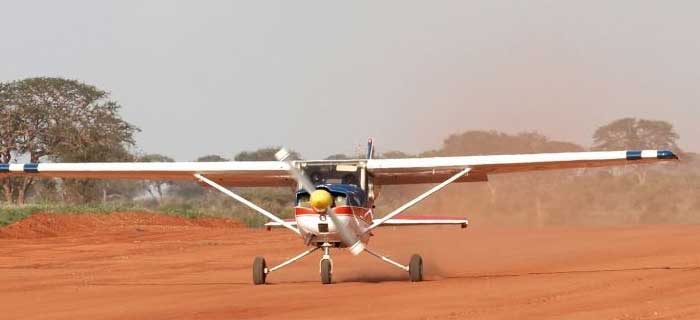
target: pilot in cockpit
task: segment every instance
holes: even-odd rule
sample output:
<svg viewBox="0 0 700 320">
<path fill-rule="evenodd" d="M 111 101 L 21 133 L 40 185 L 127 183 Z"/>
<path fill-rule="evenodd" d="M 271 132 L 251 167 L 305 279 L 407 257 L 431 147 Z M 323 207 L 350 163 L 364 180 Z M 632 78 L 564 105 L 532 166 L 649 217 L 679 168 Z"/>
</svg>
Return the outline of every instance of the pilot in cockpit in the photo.
<svg viewBox="0 0 700 320">
<path fill-rule="evenodd" d="M 333 206 L 346 206 L 347 204 L 347 198 L 343 195 L 336 195 L 334 198 L 334 202 Z"/>
</svg>

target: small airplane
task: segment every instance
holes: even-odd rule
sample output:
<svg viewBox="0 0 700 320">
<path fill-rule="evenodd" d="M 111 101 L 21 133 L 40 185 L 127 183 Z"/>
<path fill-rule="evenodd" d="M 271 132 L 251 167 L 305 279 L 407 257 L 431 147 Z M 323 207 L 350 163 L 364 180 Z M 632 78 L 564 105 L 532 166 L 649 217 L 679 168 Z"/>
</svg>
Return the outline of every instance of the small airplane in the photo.
<svg viewBox="0 0 700 320">
<path fill-rule="evenodd" d="M 253 264 L 253 284 L 265 284 L 268 275 L 318 250 L 323 252 L 320 262 L 321 283 L 329 285 L 332 281 L 333 264 L 330 253 L 330 248 L 345 248 L 355 255 L 365 252 L 408 273 L 411 282 L 423 281 L 423 258 L 415 253 L 405 265 L 367 248 L 375 228 L 387 226 L 456 225 L 466 228 L 469 221 L 464 217 L 437 217 L 397 216 L 452 183 L 488 181 L 488 175 L 507 173 L 559 169 L 599 167 L 679 160 L 672 151 L 652 150 L 554 153 L 507 155 L 381 159 L 374 158 L 374 145 L 369 138 L 366 159 L 340 160 L 290 160 L 288 151 L 281 149 L 276 155 L 277 161 L 189 162 L 151 163 L 50 163 L 0 164 L 0 178 L 9 175 L 32 175 L 40 177 L 157 180 L 193 180 L 222 192 L 271 220 L 266 224 L 266 228 L 283 227 L 299 235 L 309 249 L 273 267 L 268 267 L 264 257 L 255 257 Z M 235 193 L 229 187 L 294 187 L 296 191 L 295 219 L 284 220 Z M 439 183 L 403 205 L 379 218 L 375 216 L 374 205 L 379 195 L 380 187 L 386 185 L 421 184 Z"/>
</svg>

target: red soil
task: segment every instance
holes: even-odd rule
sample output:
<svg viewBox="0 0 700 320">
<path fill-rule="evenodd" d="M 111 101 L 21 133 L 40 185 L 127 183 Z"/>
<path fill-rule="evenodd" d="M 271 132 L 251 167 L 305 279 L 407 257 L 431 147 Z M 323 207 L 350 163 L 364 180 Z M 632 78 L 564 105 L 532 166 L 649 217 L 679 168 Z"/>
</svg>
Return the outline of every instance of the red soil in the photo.
<svg viewBox="0 0 700 320">
<path fill-rule="evenodd" d="M 216 228 L 225 227 L 238 227 L 242 225 L 235 220 L 210 218 L 190 219 L 174 216 L 140 212 L 131 212 L 129 213 L 95 214 L 50 214 L 42 213 L 33 215 L 21 221 L 0 229 L 0 239 L 25 239 L 66 236 L 78 233 L 82 234 L 91 232 L 120 231 L 127 227 L 139 228 L 144 226 L 168 228 L 188 226 L 195 226 Z"/>
<path fill-rule="evenodd" d="M 108 215 L 38 215 L 0 231 L 0 319 L 234 319 L 252 318 L 287 319 L 351 319 L 700 319 L 700 226 L 676 226 L 666 225 L 618 227 L 481 228 L 475 225 L 467 229 L 440 227 L 387 228 L 378 230 L 369 246 L 405 262 L 413 252 L 423 253 L 428 281 L 410 284 L 406 274 L 365 254 L 353 258 L 346 252 L 334 251 L 334 285 L 320 285 L 317 254 L 270 275 L 268 286 L 251 285 L 251 263 L 254 256 L 263 254 L 271 265 L 304 250 L 300 239 L 285 230 L 264 231 L 242 228 L 232 221 L 192 220 L 139 213 Z"/>
</svg>

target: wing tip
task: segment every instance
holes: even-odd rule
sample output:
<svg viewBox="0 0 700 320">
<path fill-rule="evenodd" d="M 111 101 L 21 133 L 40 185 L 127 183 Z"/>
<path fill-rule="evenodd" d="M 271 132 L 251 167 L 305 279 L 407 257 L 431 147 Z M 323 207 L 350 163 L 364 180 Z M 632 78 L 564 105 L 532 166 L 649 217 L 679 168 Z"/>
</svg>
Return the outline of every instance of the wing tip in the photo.
<svg viewBox="0 0 700 320">
<path fill-rule="evenodd" d="M 659 160 L 679 160 L 678 155 L 672 151 L 668 150 L 645 150 L 647 151 L 639 150 L 627 150 L 626 153 L 626 160 L 630 160 L 635 161 L 633 160 L 651 159 L 655 158 Z"/>
<path fill-rule="evenodd" d="M 664 160 L 680 160 L 679 156 L 675 153 L 673 151 L 667 150 L 660 150 L 658 151 L 657 152 L 657 159 Z"/>
</svg>

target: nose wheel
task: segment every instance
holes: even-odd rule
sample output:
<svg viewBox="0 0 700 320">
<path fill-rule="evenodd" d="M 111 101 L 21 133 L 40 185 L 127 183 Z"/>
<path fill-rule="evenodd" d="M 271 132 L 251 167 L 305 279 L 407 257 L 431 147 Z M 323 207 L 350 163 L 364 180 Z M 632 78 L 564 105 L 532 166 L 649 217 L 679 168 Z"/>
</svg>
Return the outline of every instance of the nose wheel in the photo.
<svg viewBox="0 0 700 320">
<path fill-rule="evenodd" d="M 323 259 L 322 258 L 320 267 L 321 269 L 321 282 L 324 284 L 331 284 L 332 280 L 332 264 L 330 260 L 328 259 Z"/>
<path fill-rule="evenodd" d="M 332 261 L 330 257 L 330 244 L 326 243 L 322 245 L 324 253 L 320 262 L 320 268 L 321 280 L 322 284 L 332 284 Z"/>
</svg>

